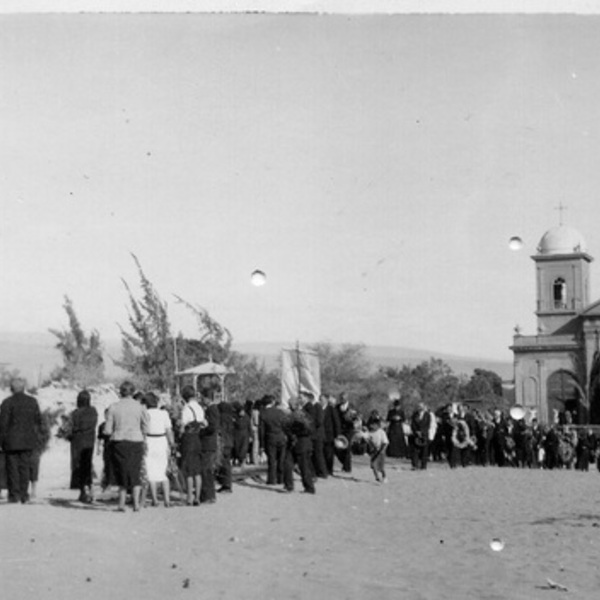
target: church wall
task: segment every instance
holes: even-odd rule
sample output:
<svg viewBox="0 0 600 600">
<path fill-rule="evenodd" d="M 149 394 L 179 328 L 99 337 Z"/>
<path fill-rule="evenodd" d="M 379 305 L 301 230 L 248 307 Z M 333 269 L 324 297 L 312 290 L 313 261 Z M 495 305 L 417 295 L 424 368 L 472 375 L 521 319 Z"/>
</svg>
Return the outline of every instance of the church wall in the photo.
<svg viewBox="0 0 600 600">
<path fill-rule="evenodd" d="M 562 370 L 570 372 L 576 378 L 577 366 L 570 353 L 557 351 L 553 352 L 532 351 L 519 355 L 515 354 L 515 383 L 516 403 L 536 411 L 539 421 L 546 424 L 552 419 L 548 407 L 548 379 L 554 372 Z M 586 388 L 584 383 L 582 387 Z"/>
</svg>

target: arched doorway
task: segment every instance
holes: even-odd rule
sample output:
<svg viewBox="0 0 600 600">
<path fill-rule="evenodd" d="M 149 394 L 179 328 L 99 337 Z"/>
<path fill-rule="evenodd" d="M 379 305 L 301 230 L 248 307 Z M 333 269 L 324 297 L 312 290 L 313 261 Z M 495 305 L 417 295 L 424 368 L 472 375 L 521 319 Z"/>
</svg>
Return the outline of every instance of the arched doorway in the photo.
<svg viewBox="0 0 600 600">
<path fill-rule="evenodd" d="M 559 370 L 552 373 L 549 377 L 547 383 L 548 420 L 553 423 L 557 417 L 561 424 L 565 422 L 567 412 L 571 413 L 572 423 L 580 423 L 585 417 L 581 401 L 580 386 L 574 374 L 566 370 Z"/>
<path fill-rule="evenodd" d="M 589 389 L 590 403 L 590 424 L 600 424 L 600 352 L 596 351 L 592 363 L 590 374 L 590 385 Z"/>
</svg>

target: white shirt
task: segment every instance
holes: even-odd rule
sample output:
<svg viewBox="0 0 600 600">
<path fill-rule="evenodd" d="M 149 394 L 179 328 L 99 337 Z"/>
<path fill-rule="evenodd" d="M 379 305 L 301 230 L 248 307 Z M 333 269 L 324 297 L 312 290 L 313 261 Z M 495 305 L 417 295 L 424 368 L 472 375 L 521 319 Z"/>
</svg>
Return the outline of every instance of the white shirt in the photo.
<svg viewBox="0 0 600 600">
<path fill-rule="evenodd" d="M 167 430 L 171 429 L 171 421 L 168 413 L 164 410 L 156 408 L 148 409 L 149 421 L 146 433 L 151 436 L 164 435 Z"/>
<path fill-rule="evenodd" d="M 181 424 L 182 428 L 188 424 L 192 422 L 196 421 L 200 422 L 205 420 L 204 410 L 200 404 L 195 400 L 193 399 L 187 402 L 182 411 L 181 416 Z"/>
<path fill-rule="evenodd" d="M 379 451 L 384 444 L 389 446 L 389 440 L 387 435 L 385 431 L 381 428 L 374 431 L 370 431 L 366 434 L 368 442 L 372 446 L 375 451 Z"/>
</svg>

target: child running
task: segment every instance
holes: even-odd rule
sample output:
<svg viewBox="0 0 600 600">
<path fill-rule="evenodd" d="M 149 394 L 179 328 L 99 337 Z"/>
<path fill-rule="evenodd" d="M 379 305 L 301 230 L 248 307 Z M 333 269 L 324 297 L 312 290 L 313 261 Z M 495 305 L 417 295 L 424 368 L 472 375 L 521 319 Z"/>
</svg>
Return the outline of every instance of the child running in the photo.
<svg viewBox="0 0 600 600">
<path fill-rule="evenodd" d="M 377 414 L 373 414 L 367 423 L 368 431 L 365 435 L 367 442 L 367 450 L 370 457 L 370 465 L 375 477 L 376 481 L 380 482 L 387 483 L 387 479 L 385 471 L 385 452 L 389 442 L 387 435 L 381 424 L 381 417 Z"/>
</svg>

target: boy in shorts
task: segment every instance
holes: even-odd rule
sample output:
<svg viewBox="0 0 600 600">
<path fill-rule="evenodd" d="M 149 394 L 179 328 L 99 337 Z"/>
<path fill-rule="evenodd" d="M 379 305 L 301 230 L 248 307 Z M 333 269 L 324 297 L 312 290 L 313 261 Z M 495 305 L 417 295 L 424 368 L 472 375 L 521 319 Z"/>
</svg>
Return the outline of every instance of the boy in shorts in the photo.
<svg viewBox="0 0 600 600">
<path fill-rule="evenodd" d="M 364 435 L 367 442 L 367 451 L 370 457 L 370 465 L 375 477 L 376 481 L 386 483 L 387 479 L 385 469 L 385 454 L 389 441 L 386 433 L 381 424 L 381 418 L 378 416 L 374 416 L 367 422 L 368 432 Z"/>
</svg>

